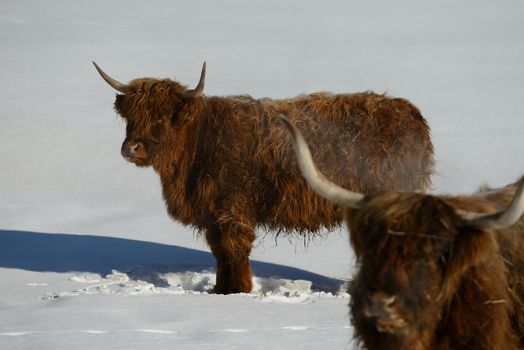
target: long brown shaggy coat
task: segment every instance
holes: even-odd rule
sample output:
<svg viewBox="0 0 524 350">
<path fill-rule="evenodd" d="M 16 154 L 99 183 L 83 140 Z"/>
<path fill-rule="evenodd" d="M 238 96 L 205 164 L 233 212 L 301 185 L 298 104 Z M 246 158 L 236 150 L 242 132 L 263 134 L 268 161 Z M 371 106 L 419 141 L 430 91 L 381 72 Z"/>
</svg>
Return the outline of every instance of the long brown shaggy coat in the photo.
<svg viewBox="0 0 524 350">
<path fill-rule="evenodd" d="M 351 285 L 351 317 L 357 341 L 367 349 L 398 349 L 433 350 L 470 349 L 503 350 L 524 349 L 524 216 L 511 228 L 496 230 L 480 230 L 469 227 L 457 214 L 457 210 L 486 213 L 503 210 L 515 193 L 515 184 L 499 190 L 485 190 L 472 196 L 437 196 L 392 192 L 367 197 L 362 209 L 348 209 L 346 214 L 352 245 L 356 252 L 359 269 Z M 379 300 L 384 314 L 371 309 Z"/>
<path fill-rule="evenodd" d="M 301 176 L 292 151 L 289 135 L 275 119 L 281 113 L 288 115 L 313 142 L 314 155 L 321 169 L 337 183 L 347 188 L 368 193 L 383 189 L 424 190 L 428 188 L 434 163 L 428 125 L 416 107 L 406 100 L 373 93 L 342 94 L 318 93 L 284 100 L 256 99 L 248 96 L 216 97 L 199 96 L 187 98 L 186 88 L 174 81 L 145 78 L 131 81 L 129 92 L 117 95 L 115 109 L 127 122 L 127 134 L 121 153 L 138 166 L 152 166 L 160 177 L 167 210 L 172 217 L 203 232 L 217 262 L 217 279 L 215 293 L 249 292 L 252 287 L 249 257 L 257 226 L 288 232 L 312 233 L 323 227 L 332 229 L 342 221 L 341 209 L 312 192 Z M 130 147 L 141 157 L 128 157 Z"/>
</svg>

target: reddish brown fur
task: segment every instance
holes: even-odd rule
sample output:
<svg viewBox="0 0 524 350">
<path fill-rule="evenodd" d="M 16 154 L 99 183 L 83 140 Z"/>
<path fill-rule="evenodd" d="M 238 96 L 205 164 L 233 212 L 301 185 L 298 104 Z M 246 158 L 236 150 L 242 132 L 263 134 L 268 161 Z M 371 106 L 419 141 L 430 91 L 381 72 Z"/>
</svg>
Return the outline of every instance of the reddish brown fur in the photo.
<svg viewBox="0 0 524 350">
<path fill-rule="evenodd" d="M 275 119 L 280 113 L 285 114 L 315 142 L 311 145 L 320 169 L 338 184 L 353 190 L 371 193 L 381 189 L 424 190 L 428 188 L 433 167 L 433 149 L 427 124 L 416 107 L 404 99 L 393 98 L 369 92 L 343 95 L 319 93 L 284 100 L 254 99 L 248 96 L 184 98 L 185 87 L 171 80 L 136 79 L 129 84 L 134 92 L 116 96 L 115 109 L 127 122 L 127 136 L 124 146 L 137 141 L 144 143 L 143 158 L 131 160 L 141 166 L 152 166 L 160 176 L 167 209 L 172 217 L 203 232 L 217 261 L 216 293 L 250 292 L 252 286 L 249 257 L 257 226 L 289 232 L 311 233 L 323 227 L 331 229 L 339 225 L 342 215 L 340 208 L 314 194 L 303 179 L 296 163 L 288 133 Z M 351 164 L 346 172 L 334 164 Z"/>
<path fill-rule="evenodd" d="M 350 305 L 352 322 L 355 328 L 355 337 L 366 349 L 487 349 L 496 350 L 524 349 L 524 217 L 513 227 L 501 230 L 478 230 L 468 227 L 456 213 L 455 209 L 477 212 L 491 212 L 502 210 L 510 201 L 515 191 L 515 184 L 501 190 L 484 192 L 471 196 L 458 197 L 389 192 L 366 197 L 366 202 L 362 210 L 346 209 L 346 218 L 352 245 L 355 249 L 359 269 L 350 287 L 352 298 Z M 392 332 L 378 332 L 376 319 L 364 316 L 378 292 L 400 297 L 384 319 L 400 318 L 408 322 L 409 328 Z"/>
</svg>

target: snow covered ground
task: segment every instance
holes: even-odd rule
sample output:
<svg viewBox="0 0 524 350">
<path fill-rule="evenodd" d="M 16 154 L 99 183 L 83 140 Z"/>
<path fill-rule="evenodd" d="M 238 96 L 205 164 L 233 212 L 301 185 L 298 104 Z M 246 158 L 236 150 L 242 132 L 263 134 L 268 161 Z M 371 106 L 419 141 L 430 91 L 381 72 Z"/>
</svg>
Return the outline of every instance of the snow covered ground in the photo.
<svg viewBox="0 0 524 350">
<path fill-rule="evenodd" d="M 401 4 L 388 1 L 189 1 L 37 1 L 3 0 L 0 5 L 0 280 L 0 349 L 7 349 L 286 349 L 352 349 L 344 282 L 352 275 L 352 255 L 343 230 L 305 244 L 301 239 L 278 238 L 261 230 L 253 255 L 256 288 L 251 294 L 223 296 L 208 293 L 214 282 L 214 261 L 202 239 L 168 218 L 163 207 L 158 179 L 151 169 L 138 169 L 121 159 L 119 152 L 125 127 L 112 110 L 114 92 L 99 77 L 90 62 L 94 60 L 121 82 L 142 76 L 173 77 L 190 86 L 196 84 L 203 59 L 207 61 L 206 95 L 249 94 L 254 96 L 289 97 L 314 91 L 353 92 L 370 89 L 408 98 L 420 108 L 431 125 L 438 160 L 433 192 L 469 193 L 485 182 L 499 187 L 524 174 L 524 2 L 516 0 L 492 1 L 405 1 Z"/>
</svg>

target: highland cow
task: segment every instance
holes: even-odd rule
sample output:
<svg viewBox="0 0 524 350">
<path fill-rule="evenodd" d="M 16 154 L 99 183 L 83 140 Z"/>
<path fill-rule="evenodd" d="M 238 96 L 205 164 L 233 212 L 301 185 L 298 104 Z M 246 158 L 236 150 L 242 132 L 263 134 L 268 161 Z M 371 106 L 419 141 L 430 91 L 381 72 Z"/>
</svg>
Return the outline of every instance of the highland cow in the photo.
<svg viewBox="0 0 524 350">
<path fill-rule="evenodd" d="M 416 107 L 406 100 L 373 93 L 339 94 L 317 93 L 284 100 L 256 99 L 248 96 L 208 97 L 203 94 L 205 74 L 205 63 L 196 89 L 189 89 L 170 79 L 141 78 L 124 85 L 112 78 L 95 65 L 102 78 L 117 91 L 115 110 L 125 120 L 127 133 L 121 149 L 122 157 L 139 166 L 152 166 L 160 177 L 167 210 L 173 218 L 203 233 L 217 261 L 216 293 L 251 292 L 252 280 L 249 258 L 257 226 L 286 233 L 312 234 L 322 228 L 333 229 L 342 221 L 342 212 L 340 207 L 322 198 L 309 189 L 296 164 L 289 135 L 277 119 L 280 112 L 289 115 L 304 131 L 318 139 L 315 155 L 322 169 L 340 185 L 353 190 L 372 193 L 382 189 L 424 190 L 428 188 L 434 163 L 428 125 Z M 352 164 L 349 171 L 342 171 L 337 164 Z"/>
<path fill-rule="evenodd" d="M 325 198 L 345 207 L 345 218 L 356 257 L 358 270 L 350 285 L 350 313 L 357 341 L 367 349 L 443 349 L 493 349 L 503 350 L 524 349 L 524 216 L 524 179 L 498 190 L 483 190 L 471 196 L 435 196 L 419 193 L 388 191 L 367 195 L 346 190 L 327 180 L 315 166 L 307 145 L 299 130 L 285 119 L 295 138 L 295 147 L 302 171 L 312 188 Z"/>
</svg>

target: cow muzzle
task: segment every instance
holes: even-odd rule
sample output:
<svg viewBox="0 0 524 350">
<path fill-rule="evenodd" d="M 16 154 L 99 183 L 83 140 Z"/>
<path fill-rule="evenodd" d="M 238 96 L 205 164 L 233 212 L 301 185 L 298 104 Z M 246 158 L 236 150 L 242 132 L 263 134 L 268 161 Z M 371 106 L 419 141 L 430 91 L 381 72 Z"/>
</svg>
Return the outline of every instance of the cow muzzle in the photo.
<svg viewBox="0 0 524 350">
<path fill-rule="evenodd" d="M 364 314 L 370 322 L 374 324 L 378 331 L 382 333 L 399 334 L 404 333 L 408 325 L 407 321 L 400 315 L 398 309 L 400 302 L 399 297 L 395 295 L 391 295 L 381 292 L 372 292 L 368 293 L 364 307 Z"/>
<path fill-rule="evenodd" d="M 147 152 L 145 144 L 142 142 L 131 140 L 127 140 L 123 142 L 121 149 L 121 155 L 127 160 L 134 163 L 141 162 L 145 161 L 148 157 L 148 152 Z"/>
</svg>

